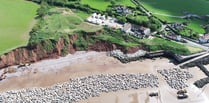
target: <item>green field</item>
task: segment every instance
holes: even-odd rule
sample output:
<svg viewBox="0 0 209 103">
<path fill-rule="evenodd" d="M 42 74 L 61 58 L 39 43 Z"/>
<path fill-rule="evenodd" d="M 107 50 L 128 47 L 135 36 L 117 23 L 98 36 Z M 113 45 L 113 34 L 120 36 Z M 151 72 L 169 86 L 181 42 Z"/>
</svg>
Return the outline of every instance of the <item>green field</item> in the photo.
<svg viewBox="0 0 209 103">
<path fill-rule="evenodd" d="M 39 6 L 31 2 L 26 1 L 22 0 L 0 0 L 0 55 L 7 52 L 12 49 L 17 48 L 17 47 L 26 45 L 28 41 L 29 37 L 28 33 L 32 27 L 32 26 L 35 22 L 34 23 L 34 18 L 36 15 L 36 10 L 37 10 Z"/>
<path fill-rule="evenodd" d="M 209 1 L 207 0 L 183 0 L 185 1 L 179 0 L 140 0 L 143 6 L 149 10 L 153 13 L 157 13 L 158 14 L 154 14 L 158 17 L 168 21 L 175 22 L 182 21 L 186 21 L 181 19 L 172 17 L 159 15 L 159 14 L 177 16 L 182 16 L 184 15 L 183 12 L 187 12 L 200 15 L 208 15 L 209 13 Z M 205 23 L 204 22 L 199 20 L 193 20 L 195 21 L 190 21 L 191 24 L 188 26 L 198 32 L 202 33 L 205 31 L 199 26 Z"/>
<path fill-rule="evenodd" d="M 83 4 L 87 4 L 93 8 L 100 10 L 101 10 L 105 11 L 108 6 L 111 5 L 110 1 L 106 0 L 81 0 L 82 5 Z M 119 0 L 115 2 L 117 3 L 115 4 L 119 4 L 129 6 L 135 7 L 135 5 L 130 1 L 132 0 Z"/>
</svg>

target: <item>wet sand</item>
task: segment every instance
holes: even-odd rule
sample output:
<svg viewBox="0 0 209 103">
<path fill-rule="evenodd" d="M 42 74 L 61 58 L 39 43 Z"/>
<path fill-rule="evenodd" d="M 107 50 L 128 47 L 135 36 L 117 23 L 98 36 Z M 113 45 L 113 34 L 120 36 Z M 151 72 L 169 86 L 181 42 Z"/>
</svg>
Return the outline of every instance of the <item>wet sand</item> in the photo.
<svg viewBox="0 0 209 103">
<path fill-rule="evenodd" d="M 47 60 L 41 61 L 31 65 L 31 70 L 26 70 L 26 74 L 15 76 L 17 77 L 10 77 L 5 80 L 0 82 L 0 92 L 11 90 L 16 90 L 24 88 L 41 87 L 46 87 L 51 85 L 68 81 L 70 78 L 74 78 L 98 74 L 109 74 L 132 73 L 151 73 L 159 76 L 160 88 L 152 88 L 133 90 L 127 91 L 123 91 L 108 93 L 104 93 L 99 97 L 90 98 L 87 100 L 81 101 L 78 103 L 150 103 L 150 101 L 157 101 L 160 103 L 206 103 L 208 102 L 200 101 L 203 99 L 196 96 L 198 95 L 191 95 L 188 100 L 179 102 L 176 97 L 176 90 L 171 89 L 166 83 L 161 75 L 157 74 L 156 70 L 163 69 L 170 69 L 176 67 L 169 59 L 165 58 L 156 58 L 155 60 L 147 59 L 139 61 L 131 62 L 132 63 L 123 64 L 118 60 L 111 57 L 106 56 L 106 53 L 100 53 L 92 52 L 88 53 L 82 52 L 84 53 L 80 53 L 64 58 L 65 59 Z M 189 84 L 192 85 L 194 81 L 195 81 L 201 78 L 206 77 L 197 67 L 192 68 L 188 69 L 195 77 L 188 81 Z M 149 98 L 148 92 L 159 91 L 160 95 L 158 99 L 154 98 Z M 203 93 L 206 93 L 206 96 L 209 97 L 209 87 L 205 88 Z M 194 94 L 192 90 L 195 89 L 191 86 L 189 86 L 193 88 L 187 88 L 190 93 Z M 197 102 L 193 102 L 192 98 L 201 99 Z M 200 90 L 197 90 L 198 93 L 201 93 Z M 172 100 L 174 102 L 169 102 Z M 157 102 L 152 102 L 155 103 Z"/>
</svg>

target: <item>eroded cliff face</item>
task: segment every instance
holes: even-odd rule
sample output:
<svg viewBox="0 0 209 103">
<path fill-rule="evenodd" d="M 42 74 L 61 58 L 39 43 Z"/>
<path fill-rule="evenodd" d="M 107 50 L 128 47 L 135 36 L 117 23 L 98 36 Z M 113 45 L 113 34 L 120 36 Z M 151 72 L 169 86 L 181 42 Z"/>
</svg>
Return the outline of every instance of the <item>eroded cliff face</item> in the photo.
<svg viewBox="0 0 209 103">
<path fill-rule="evenodd" d="M 70 42 L 67 47 L 66 46 L 64 43 L 64 39 L 62 38 L 59 39 L 55 46 L 54 50 L 49 52 L 49 51 L 43 49 L 43 46 L 40 44 L 37 45 L 32 47 L 23 47 L 15 49 L 10 52 L 5 54 L 0 57 L 0 68 L 1 68 L 13 65 L 17 65 L 23 63 L 29 63 L 38 61 L 43 59 L 50 58 L 58 58 L 59 56 L 63 56 L 62 50 L 65 48 L 66 48 L 68 53 L 74 53 L 76 51 L 74 47 L 73 48 L 73 44 L 77 37 L 78 36 L 74 35 L 70 37 L 69 36 Z"/>
<path fill-rule="evenodd" d="M 36 45 L 32 47 L 29 46 L 25 47 L 18 48 L 12 51 L 1 56 L 0 57 L 0 68 L 4 68 L 5 67 L 14 65 L 18 65 L 22 63 L 26 63 L 37 62 L 37 61 L 49 58 L 57 58 L 61 56 L 64 56 L 69 53 L 73 54 L 74 53 L 79 50 L 79 47 L 75 47 L 74 44 L 74 42 L 78 39 L 78 35 L 71 35 L 73 36 L 69 36 L 69 43 L 65 44 L 66 41 L 65 40 L 67 39 L 61 38 L 56 42 L 55 48 L 51 51 L 49 51 L 45 50 L 41 44 Z M 105 41 L 98 41 L 93 44 L 88 46 L 87 51 L 109 51 L 117 49 L 119 49 L 125 53 L 132 53 L 142 48 L 139 47 L 128 48 L 125 48 L 119 45 L 113 44 L 109 42 Z M 88 36 L 86 36 L 85 39 L 88 39 Z M 95 33 L 94 35 L 99 35 L 96 33 Z M 63 53 L 63 50 L 65 50 L 65 53 Z M 89 35 L 93 35 L 94 34 L 87 34 Z"/>
</svg>

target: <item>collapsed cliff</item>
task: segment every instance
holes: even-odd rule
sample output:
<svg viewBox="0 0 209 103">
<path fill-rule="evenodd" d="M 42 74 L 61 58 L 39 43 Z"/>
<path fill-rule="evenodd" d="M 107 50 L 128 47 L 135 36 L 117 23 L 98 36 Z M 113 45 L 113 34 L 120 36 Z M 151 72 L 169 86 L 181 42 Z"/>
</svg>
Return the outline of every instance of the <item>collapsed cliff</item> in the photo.
<svg viewBox="0 0 209 103">
<path fill-rule="evenodd" d="M 21 47 L 13 50 L 8 53 L 4 54 L 5 55 L 0 56 L 0 68 L 2 68 L 14 65 L 18 65 L 22 63 L 27 63 L 36 62 L 44 59 L 51 58 L 57 58 L 61 56 L 64 56 L 69 53 L 73 54 L 74 53 L 77 51 L 82 50 L 80 47 L 75 45 L 75 42 L 79 39 L 79 35 L 74 34 L 76 35 L 69 35 L 68 38 L 60 38 L 56 41 L 51 41 L 56 43 L 54 45 L 52 50 L 48 50 L 44 45 L 48 46 L 47 42 L 44 41 L 39 43 L 39 44 L 31 46 Z M 122 46 L 106 41 L 101 40 L 97 40 L 93 43 L 88 45 L 86 49 L 86 51 L 111 51 L 117 49 L 119 49 L 125 53 L 132 53 L 142 48 L 140 47 L 134 47 L 126 48 Z M 89 39 L 89 36 L 94 35 L 98 35 L 98 33 L 89 33 L 84 36 L 84 39 Z"/>
</svg>

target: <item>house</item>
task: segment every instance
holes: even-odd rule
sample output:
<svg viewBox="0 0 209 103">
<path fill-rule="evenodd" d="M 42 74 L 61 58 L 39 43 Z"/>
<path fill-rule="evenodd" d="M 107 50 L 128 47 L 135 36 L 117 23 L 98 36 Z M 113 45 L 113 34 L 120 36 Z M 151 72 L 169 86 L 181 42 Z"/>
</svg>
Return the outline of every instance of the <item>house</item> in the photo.
<svg viewBox="0 0 209 103">
<path fill-rule="evenodd" d="M 95 13 L 92 14 L 92 15 L 88 17 L 86 21 L 90 23 L 91 23 L 102 26 L 107 26 L 113 28 L 120 29 L 124 27 L 122 27 L 123 25 L 119 23 L 118 23 L 116 18 L 113 18 L 108 16 Z"/>
<path fill-rule="evenodd" d="M 134 25 L 133 23 L 131 30 L 134 31 L 134 32 L 139 34 L 139 33 L 143 35 L 150 35 L 151 33 L 151 32 L 150 28 L 147 28 L 142 26 Z"/>
<path fill-rule="evenodd" d="M 151 34 L 151 30 L 148 28 L 146 28 L 142 26 L 134 25 L 136 24 L 125 23 L 123 26 L 122 31 L 126 32 L 125 33 L 133 35 L 139 38 L 143 38 L 150 35 Z"/>
<path fill-rule="evenodd" d="M 126 14 L 124 15 L 128 14 L 131 14 L 132 12 L 130 9 L 124 6 L 118 6 L 116 7 L 115 8 L 116 12 L 120 14 Z"/>
<path fill-rule="evenodd" d="M 129 23 L 125 23 L 123 26 L 122 32 L 123 30 L 124 32 L 129 34 L 130 32 L 131 34 L 131 29 L 132 25 Z"/>
<path fill-rule="evenodd" d="M 182 41 L 182 39 L 181 35 L 169 34 L 164 36 L 166 37 L 166 38 L 177 41 Z"/>
<path fill-rule="evenodd" d="M 106 16 L 104 15 L 101 16 L 101 14 L 93 13 L 92 16 L 91 16 L 88 18 L 87 19 L 88 22 L 99 25 L 103 25 L 103 23 L 106 19 Z"/>
<path fill-rule="evenodd" d="M 101 21 L 102 20 L 106 20 L 106 16 L 105 15 L 101 15 L 103 16 L 100 16 Z"/>
<path fill-rule="evenodd" d="M 206 35 L 200 34 L 199 41 L 199 43 L 209 43 L 209 34 L 204 34 Z"/>
<path fill-rule="evenodd" d="M 92 16 L 92 18 L 96 18 L 97 14 L 98 13 L 93 13 Z"/>
<path fill-rule="evenodd" d="M 101 17 L 101 14 L 98 14 L 94 17 L 98 19 Z"/>
<path fill-rule="evenodd" d="M 140 29 L 142 33 L 142 34 L 146 35 L 150 35 L 151 33 L 151 32 L 150 28 L 140 27 Z"/>
<path fill-rule="evenodd" d="M 169 27 L 179 30 L 183 29 L 185 27 L 184 24 L 180 23 L 171 23 L 173 24 L 168 24 Z"/>
</svg>

